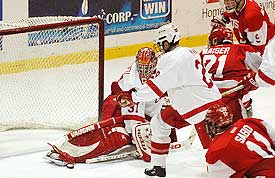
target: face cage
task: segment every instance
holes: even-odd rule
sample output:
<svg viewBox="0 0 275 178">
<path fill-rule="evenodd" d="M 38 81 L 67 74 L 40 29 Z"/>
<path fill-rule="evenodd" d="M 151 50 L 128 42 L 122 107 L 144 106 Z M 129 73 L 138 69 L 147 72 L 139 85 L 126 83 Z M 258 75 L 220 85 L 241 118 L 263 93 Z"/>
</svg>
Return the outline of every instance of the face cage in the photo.
<svg viewBox="0 0 275 178">
<path fill-rule="evenodd" d="M 237 7 L 237 4 L 235 0 L 224 0 L 224 2 L 225 10 L 229 13 L 230 13 L 234 12 Z"/>
<path fill-rule="evenodd" d="M 152 75 L 154 71 L 155 65 L 153 64 L 137 64 L 137 68 L 141 82 L 143 83 L 141 84 L 145 84 L 149 79 Z"/>
<path fill-rule="evenodd" d="M 211 138 L 213 139 L 216 135 L 217 134 L 223 132 L 229 128 L 230 127 L 231 127 L 233 121 L 231 120 L 230 122 L 222 123 L 221 126 L 218 126 L 218 124 L 208 120 L 211 120 L 209 119 L 205 118 L 207 119 L 205 119 L 206 123 L 205 125 L 206 129 L 207 132 L 210 137 Z M 232 118 L 233 120 L 233 115 Z"/>
<path fill-rule="evenodd" d="M 205 123 L 206 131 L 212 140 L 215 136 L 216 134 L 215 129 L 216 131 L 215 126 L 213 123 L 206 120 L 206 125 Z"/>
</svg>

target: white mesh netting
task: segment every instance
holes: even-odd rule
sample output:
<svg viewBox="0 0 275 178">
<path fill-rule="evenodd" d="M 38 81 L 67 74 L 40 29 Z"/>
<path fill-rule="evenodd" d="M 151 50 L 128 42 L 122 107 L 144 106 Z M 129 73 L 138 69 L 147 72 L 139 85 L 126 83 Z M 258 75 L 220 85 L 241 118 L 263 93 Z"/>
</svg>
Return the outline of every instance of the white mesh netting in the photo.
<svg viewBox="0 0 275 178">
<path fill-rule="evenodd" d="M 91 22 L 86 24 L 77 24 L 66 26 L 65 22 L 80 19 L 76 17 L 36 17 L 13 22 L 4 22 L 0 23 L 0 34 L 3 29 L 9 29 L 26 27 L 32 29 L 39 25 L 46 29 L 36 31 L 0 36 L 0 130 L 19 128 L 53 128 L 74 129 L 80 127 L 89 123 L 97 121 L 98 114 L 99 92 L 99 50 L 104 50 L 99 48 L 99 24 Z M 50 23 L 62 22 L 61 27 L 49 28 Z"/>
</svg>

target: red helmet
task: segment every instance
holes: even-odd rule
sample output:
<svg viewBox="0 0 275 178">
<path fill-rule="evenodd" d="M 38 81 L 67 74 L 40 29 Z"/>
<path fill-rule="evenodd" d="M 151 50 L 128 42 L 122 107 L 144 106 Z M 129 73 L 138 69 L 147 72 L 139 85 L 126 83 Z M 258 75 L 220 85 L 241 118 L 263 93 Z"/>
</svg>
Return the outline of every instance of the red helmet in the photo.
<svg viewBox="0 0 275 178">
<path fill-rule="evenodd" d="M 139 50 L 136 55 L 136 62 L 137 70 L 139 74 L 140 79 L 143 84 L 147 82 L 147 81 L 154 73 L 156 69 L 157 62 L 157 58 L 155 53 L 152 48 L 146 47 L 140 49 Z"/>
<path fill-rule="evenodd" d="M 221 104 L 217 104 L 210 107 L 207 112 L 205 120 L 206 124 L 206 128 L 207 132 L 211 138 L 214 138 L 217 133 L 220 133 L 224 131 L 232 125 L 233 121 L 233 114 L 230 108 L 222 103 Z"/>
<path fill-rule="evenodd" d="M 233 42 L 233 34 L 231 29 L 224 27 L 220 27 L 222 26 L 215 28 L 211 31 L 211 32 L 208 38 L 208 43 L 209 47 L 215 46 L 217 45 L 229 43 L 232 44 Z"/>
</svg>

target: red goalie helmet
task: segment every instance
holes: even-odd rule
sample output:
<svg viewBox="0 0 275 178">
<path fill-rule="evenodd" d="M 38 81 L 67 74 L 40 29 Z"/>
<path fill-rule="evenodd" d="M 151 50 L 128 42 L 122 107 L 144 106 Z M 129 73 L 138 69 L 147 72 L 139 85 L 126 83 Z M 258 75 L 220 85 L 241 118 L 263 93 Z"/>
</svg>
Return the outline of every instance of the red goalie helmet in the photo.
<svg viewBox="0 0 275 178">
<path fill-rule="evenodd" d="M 220 133 L 224 131 L 230 127 L 232 125 L 233 121 L 233 114 L 230 108 L 222 103 L 221 104 L 217 104 L 210 107 L 207 112 L 205 120 L 206 124 L 206 128 L 207 132 L 211 138 L 214 138 L 217 133 Z"/>
<path fill-rule="evenodd" d="M 140 49 L 139 50 L 136 55 L 136 64 L 140 79 L 143 84 L 147 82 L 147 81 L 154 73 L 156 69 L 157 62 L 157 58 L 155 53 L 152 48 L 146 47 Z"/>
<path fill-rule="evenodd" d="M 233 42 L 233 34 L 231 29 L 224 27 L 220 27 L 222 26 L 215 28 L 211 31 L 211 32 L 208 38 L 208 43 L 209 47 L 210 47 L 222 44 L 232 44 Z"/>
</svg>

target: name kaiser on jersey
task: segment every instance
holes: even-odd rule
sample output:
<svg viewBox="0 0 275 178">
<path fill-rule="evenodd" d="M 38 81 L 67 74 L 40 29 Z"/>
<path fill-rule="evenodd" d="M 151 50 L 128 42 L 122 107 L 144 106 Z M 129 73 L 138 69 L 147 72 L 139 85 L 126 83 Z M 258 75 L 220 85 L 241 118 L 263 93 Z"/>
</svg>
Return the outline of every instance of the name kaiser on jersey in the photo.
<svg viewBox="0 0 275 178">
<path fill-rule="evenodd" d="M 230 47 L 218 47 L 214 48 L 207 48 L 202 50 L 202 54 L 228 54 L 228 53 L 230 49 Z"/>
</svg>

